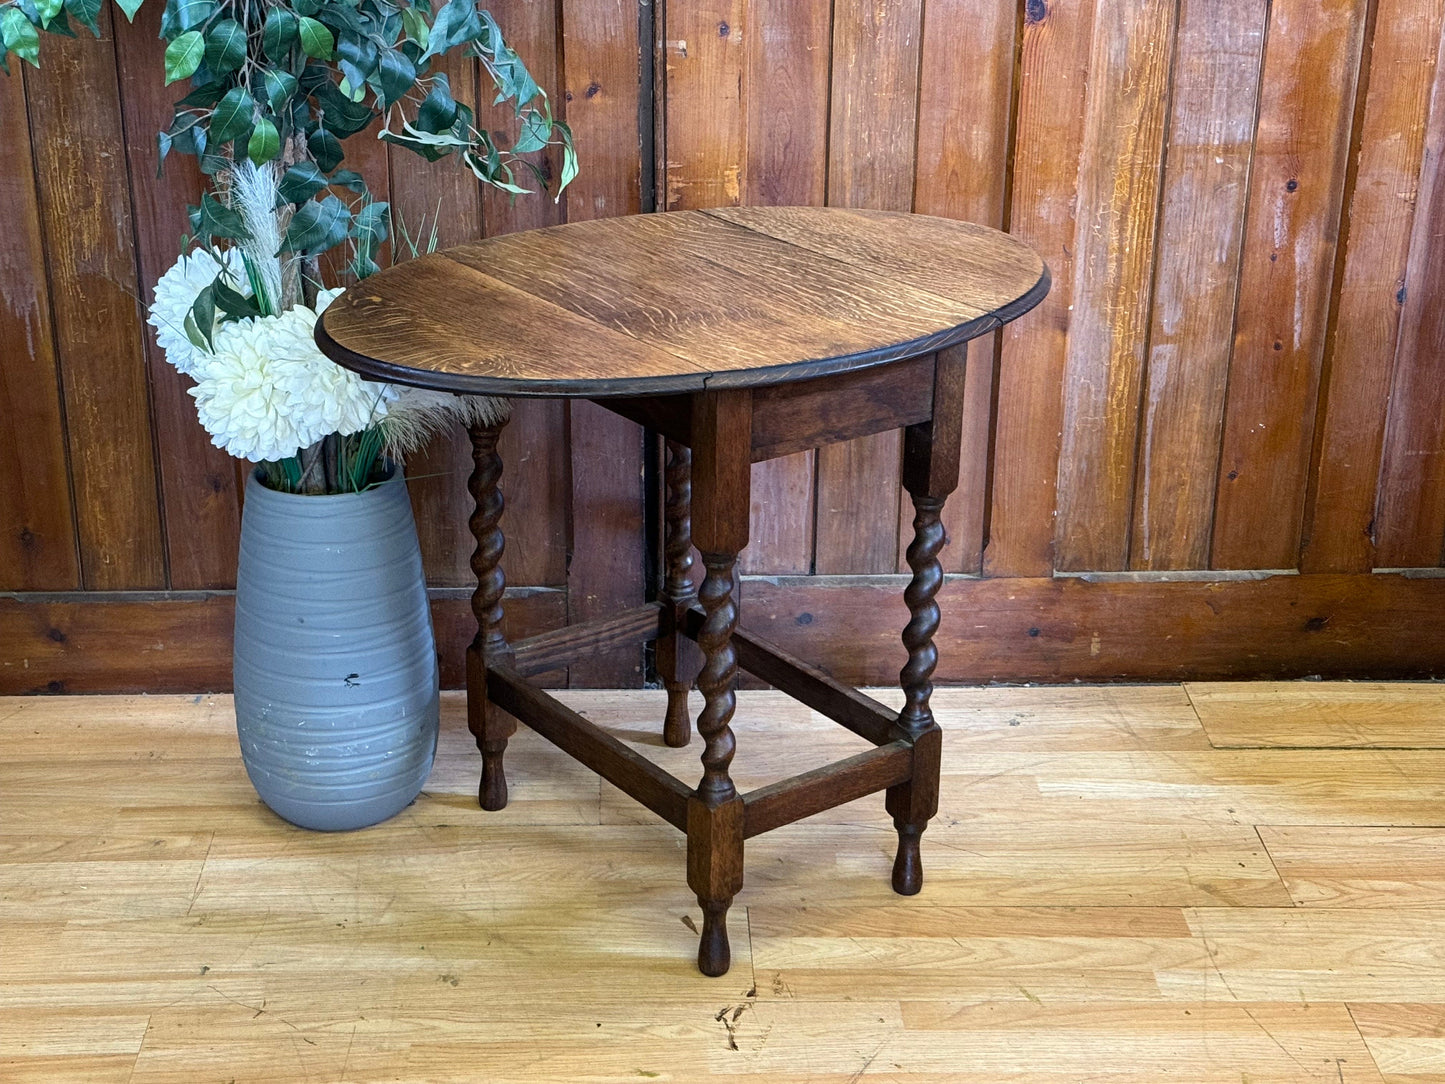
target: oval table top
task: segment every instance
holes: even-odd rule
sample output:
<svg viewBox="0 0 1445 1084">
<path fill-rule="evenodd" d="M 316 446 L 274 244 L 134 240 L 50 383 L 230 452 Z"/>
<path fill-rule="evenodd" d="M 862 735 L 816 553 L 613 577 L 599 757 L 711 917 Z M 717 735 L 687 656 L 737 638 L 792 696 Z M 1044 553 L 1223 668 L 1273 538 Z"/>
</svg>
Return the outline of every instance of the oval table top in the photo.
<svg viewBox="0 0 1445 1084">
<path fill-rule="evenodd" d="M 668 212 L 571 223 L 468 243 L 406 262 L 369 277 L 334 301 L 316 324 L 315 341 L 336 362 L 372 378 L 463 393 L 526 397 L 643 395 L 784 383 L 915 357 L 982 335 L 1027 312 L 1048 293 L 1049 271 L 1033 249 L 1004 233 L 974 224 L 904 213 L 832 208 L 787 207 Z"/>
</svg>

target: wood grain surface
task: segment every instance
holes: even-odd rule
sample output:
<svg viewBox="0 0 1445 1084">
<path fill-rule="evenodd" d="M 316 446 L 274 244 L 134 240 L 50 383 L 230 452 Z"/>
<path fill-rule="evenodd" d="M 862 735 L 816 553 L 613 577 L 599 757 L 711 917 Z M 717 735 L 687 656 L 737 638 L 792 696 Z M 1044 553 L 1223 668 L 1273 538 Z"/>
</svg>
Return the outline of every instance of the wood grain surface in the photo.
<svg viewBox="0 0 1445 1084">
<path fill-rule="evenodd" d="M 1368 468 L 1380 462 L 1400 334 L 1415 323 L 1405 319 L 1407 265 L 1418 205 L 1416 185 L 1400 181 L 1420 176 L 1432 88 L 1435 81 L 1445 4 L 1388 1 L 1379 5 L 1374 26 L 1355 178 L 1346 223 L 1344 259 L 1317 434 L 1315 479 L 1308 497 L 1301 568 L 1306 571 L 1363 571 L 1375 565 L 1375 509 L 1379 473 Z"/>
<path fill-rule="evenodd" d="M 1129 567 L 1136 569 L 1184 569 L 1208 567 L 1218 459 L 1206 452 L 1219 446 L 1230 360 L 1266 22 L 1267 0 L 1230 0 L 1225 17 L 1211 0 L 1187 0 L 1180 7 L 1172 101 L 1154 277 L 1154 299 L 1139 434 Z"/>
<path fill-rule="evenodd" d="M 9 152 L 0 156 L 0 226 L 8 240 L 0 249 L 0 346 L 6 360 L 0 368 L 0 406 L 8 423 L 0 428 L 0 462 L 13 465 L 0 485 L 0 562 L 6 586 L 25 590 L 75 589 L 81 584 L 72 499 L 69 487 L 64 417 L 57 377 L 56 356 L 47 280 L 33 275 L 33 268 L 43 263 L 44 254 L 22 81 L 4 80 L 0 82 L 0 123 L 11 142 Z"/>
<path fill-rule="evenodd" d="M 1445 345 L 1445 310 L 1437 303 L 1445 284 L 1445 239 L 1440 228 L 1445 215 L 1445 66 L 1437 62 L 1421 175 L 1404 284 L 1404 314 L 1396 353 L 1391 405 L 1382 464 L 1376 527 L 1378 541 L 1377 564 L 1397 568 L 1419 561 L 1439 561 L 1445 541 L 1445 401 L 1438 369 Z M 1441 37 L 1441 53 L 1445 55 L 1445 37 Z"/>
<path fill-rule="evenodd" d="M 1220 461 L 1211 557 L 1213 568 L 1295 568 L 1298 559 L 1321 366 L 1332 289 L 1338 231 L 1355 108 L 1355 85 L 1365 20 L 1365 0 L 1285 0 L 1271 6 L 1250 187 L 1250 200 Z"/>
<path fill-rule="evenodd" d="M 145 360 L 151 403 L 154 449 L 159 470 L 169 586 L 175 589 L 223 588 L 234 584 L 239 528 L 239 491 L 244 489 L 244 474 L 229 455 L 212 444 L 208 433 L 195 422 L 195 401 L 186 393 L 191 383 L 167 364 L 151 329 L 145 329 Z M 135 21 L 113 20 L 124 123 L 128 133 L 143 133 L 125 141 L 134 210 L 135 243 L 142 298 L 149 302 L 155 282 L 174 262 L 190 226 L 186 210 L 200 189 L 200 172 L 192 158 L 178 154 L 168 156 L 162 173 L 159 169 L 157 141 L 150 136 L 158 118 L 170 115 L 173 94 L 153 77 L 156 70 L 163 70 L 165 43 L 159 33 L 161 10 L 143 7 Z"/>
<path fill-rule="evenodd" d="M 1100 5 L 1096 15 L 1083 140 L 1090 152 L 1080 167 L 1078 201 L 1086 211 L 1074 248 L 1074 303 L 1065 368 L 1063 428 L 1058 475 L 1055 567 L 1069 571 L 1123 568 L 1127 562 L 1138 437 L 1138 413 L 1120 406 L 1139 402 L 1144 374 L 1144 349 L 1150 311 L 1150 277 L 1155 251 L 1176 3 L 1161 0 L 1140 3 Z"/>
<path fill-rule="evenodd" d="M 337 361 L 369 374 L 452 390 L 528 396 L 580 395 L 588 397 L 696 390 L 704 387 L 764 385 L 911 357 L 975 336 L 1033 307 L 1048 287 L 1047 271 L 1031 249 L 996 231 L 935 218 L 812 208 L 685 212 L 569 224 L 471 243 L 382 272 L 334 302 L 317 324 L 317 340 Z"/>
<path fill-rule="evenodd" d="M 1213 750 L 1183 689 L 1161 687 L 992 688 L 936 692 L 932 705 L 944 730 L 940 815 L 923 838 L 930 879 L 918 897 L 896 898 L 886 886 L 894 831 L 876 795 L 748 841 L 748 879 L 733 908 L 733 971 L 714 982 L 692 970 L 700 915 L 680 876 L 686 860 L 679 834 L 524 727 L 511 742 L 512 803 L 496 814 L 475 808 L 476 757 L 459 695 L 444 695 L 437 764 L 418 802 L 394 820 L 358 833 L 309 833 L 284 824 L 259 803 L 240 766 L 230 697 L 50 697 L 0 701 L 0 860 L 4 1003 L 0 1007 L 0 1076 L 26 1084 L 42 1081 L 467 1082 L 676 1080 L 840 1084 L 878 1078 L 905 1084 L 997 1084 L 1001 1081 L 1238 1084 L 1423 1084 L 1445 1074 L 1438 946 L 1445 932 L 1442 829 L 1416 823 L 1445 778 L 1445 752 Z M 868 749 L 868 743 L 773 691 L 740 694 L 734 775 L 746 790 Z M 663 691 L 560 693 L 569 708 L 637 754 L 686 779 L 697 753 L 660 744 Z M 1275 691 L 1306 703 L 1331 687 L 1310 682 Z M 1392 690 L 1378 686 L 1360 709 L 1390 715 Z M 1393 686 L 1406 697 L 1442 696 L 1439 687 Z"/>
<path fill-rule="evenodd" d="M 1054 569 L 1053 545 L 1067 341 L 1072 316 L 1077 189 L 1095 0 L 1057 0 L 1026 5 L 1021 37 L 1009 218 L 1010 231 L 1037 249 L 1049 264 L 1056 283 L 1031 322 L 1011 324 L 1002 333 L 990 530 L 983 561 L 985 575 L 1008 577 L 1046 575 Z"/>
<path fill-rule="evenodd" d="M 71 484 L 77 505 L 87 513 L 77 519 L 82 582 L 89 589 L 162 588 L 167 579 L 144 357 L 141 309 L 116 62 L 108 9 L 101 10 L 102 38 L 51 39 L 45 69 L 25 74 L 32 128 L 59 134 L 34 143 L 35 164 L 65 414 Z"/>
</svg>

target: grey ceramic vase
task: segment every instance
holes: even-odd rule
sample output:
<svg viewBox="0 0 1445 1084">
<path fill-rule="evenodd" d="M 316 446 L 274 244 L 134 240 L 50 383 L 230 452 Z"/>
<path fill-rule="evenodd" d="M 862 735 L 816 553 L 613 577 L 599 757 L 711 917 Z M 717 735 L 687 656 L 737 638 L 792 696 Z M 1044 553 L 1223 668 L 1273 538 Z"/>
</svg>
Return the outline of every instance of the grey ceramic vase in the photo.
<svg viewBox="0 0 1445 1084">
<path fill-rule="evenodd" d="M 435 757 L 439 717 L 437 659 L 416 530 L 402 474 L 397 468 L 387 480 L 362 493 L 318 496 L 279 493 L 262 485 L 253 473 L 247 484 L 242 521 L 235 613 L 234 686 L 238 735 L 246 771 L 263 801 L 282 818 L 307 829 L 344 830 L 375 824 L 400 812 L 421 792 Z"/>
</svg>

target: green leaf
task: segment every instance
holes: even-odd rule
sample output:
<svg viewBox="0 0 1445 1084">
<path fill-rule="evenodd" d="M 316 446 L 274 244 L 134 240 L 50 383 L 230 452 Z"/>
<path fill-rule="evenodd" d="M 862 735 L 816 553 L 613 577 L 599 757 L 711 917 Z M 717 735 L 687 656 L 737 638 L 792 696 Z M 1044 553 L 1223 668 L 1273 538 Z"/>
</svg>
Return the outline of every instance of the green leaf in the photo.
<svg viewBox="0 0 1445 1084">
<path fill-rule="evenodd" d="M 432 56 L 441 54 L 458 44 L 475 39 L 484 31 L 475 6 L 475 0 L 450 0 L 437 15 L 432 25 L 427 46 L 418 62 L 423 62 Z"/>
<path fill-rule="evenodd" d="M 332 60 L 335 49 L 335 40 L 331 30 L 314 18 L 306 16 L 299 19 L 299 35 L 302 48 L 306 55 L 319 60 Z"/>
<path fill-rule="evenodd" d="M 208 193 L 204 193 L 194 225 L 195 233 L 204 238 L 221 238 L 242 241 L 250 237 L 239 212 L 226 206 Z"/>
<path fill-rule="evenodd" d="M 322 0 L 295 0 L 291 5 L 298 15 L 307 16 L 314 16 L 320 11 L 323 5 Z"/>
<path fill-rule="evenodd" d="M 408 38 L 425 50 L 428 44 L 430 33 L 430 28 L 421 12 L 415 7 L 408 7 L 403 9 L 401 16 L 405 32 Z"/>
<path fill-rule="evenodd" d="M 213 336 L 215 321 L 215 306 L 214 291 L 219 282 L 213 282 L 202 289 L 187 314 L 184 329 L 193 344 L 209 353 L 214 351 Z"/>
<path fill-rule="evenodd" d="M 217 0 L 167 0 L 162 19 L 161 32 L 163 37 L 173 40 L 182 33 L 201 26 L 216 13 L 218 7 Z"/>
<path fill-rule="evenodd" d="M 210 352 L 212 348 L 210 342 L 200 329 L 193 310 L 188 310 L 183 321 L 183 329 L 189 341 L 199 350 Z"/>
<path fill-rule="evenodd" d="M 323 171 L 334 170 L 343 158 L 344 153 L 340 142 L 334 134 L 323 128 L 318 128 L 308 139 L 308 150 Z"/>
<path fill-rule="evenodd" d="M 254 121 L 255 104 L 251 95 L 244 87 L 236 86 L 227 92 L 216 107 L 209 128 L 210 142 L 218 147 L 250 131 Z"/>
<path fill-rule="evenodd" d="M 164 56 L 165 85 L 189 77 L 197 70 L 203 57 L 205 47 L 203 38 L 199 31 L 191 30 L 183 33 L 167 46 Z"/>
<path fill-rule="evenodd" d="M 23 60 L 38 68 L 39 40 L 37 30 L 18 7 L 7 7 L 0 11 L 0 37 L 5 51 L 13 52 Z"/>
<path fill-rule="evenodd" d="M 68 13 L 99 38 L 100 33 L 98 23 L 98 18 L 101 6 L 100 0 L 65 0 L 64 7 Z"/>
<path fill-rule="evenodd" d="M 247 297 L 231 287 L 222 277 L 218 277 L 209 289 L 213 291 L 215 305 L 228 317 L 238 320 L 262 315 L 261 310 L 254 297 Z"/>
<path fill-rule="evenodd" d="M 368 190 L 364 178 L 359 174 L 351 170 L 339 170 L 331 174 L 329 181 L 331 186 L 344 187 L 359 194 L 364 194 Z"/>
<path fill-rule="evenodd" d="M 406 55 L 395 49 L 389 49 L 381 53 L 377 71 L 382 94 L 383 106 L 388 107 L 403 97 L 415 83 L 417 76 L 417 69 Z"/>
<path fill-rule="evenodd" d="M 280 153 L 280 142 L 278 130 L 270 119 L 262 118 L 256 122 L 248 142 L 247 155 L 254 164 L 260 165 L 275 158 Z"/>
<path fill-rule="evenodd" d="M 522 116 L 521 129 L 512 148 L 513 153 L 522 154 L 539 150 L 546 146 L 551 134 L 551 123 L 539 110 L 529 109 Z"/>
<path fill-rule="evenodd" d="M 354 100 L 359 100 L 359 94 L 354 91 L 360 91 L 376 67 L 379 55 L 376 43 L 369 38 L 361 36 L 353 32 L 343 32 L 337 40 L 335 50 L 336 61 L 353 91 L 349 96 Z"/>
<path fill-rule="evenodd" d="M 240 23 L 232 19 L 223 19 L 213 25 L 206 35 L 204 61 L 213 74 L 225 74 L 240 68 L 246 57 L 246 34 Z"/>
<path fill-rule="evenodd" d="M 368 246 L 367 251 L 372 251 L 387 239 L 389 226 L 389 203 L 382 201 L 372 201 L 364 204 L 355 216 L 352 231 L 359 243 Z"/>
<path fill-rule="evenodd" d="M 205 152 L 207 138 L 206 128 L 203 123 L 204 118 L 202 114 L 189 112 L 177 108 L 171 128 L 165 133 L 174 149 L 181 152 L 199 156 Z"/>
<path fill-rule="evenodd" d="M 227 88 L 222 81 L 204 83 L 187 94 L 176 103 L 178 107 L 187 108 L 210 109 L 220 100 Z"/>
<path fill-rule="evenodd" d="M 274 6 L 267 14 L 263 25 L 262 38 L 262 48 L 265 56 L 274 63 L 282 63 L 299 35 L 299 20 L 293 12 Z"/>
<path fill-rule="evenodd" d="M 336 196 L 328 195 L 319 201 L 313 200 L 301 205 L 291 219 L 283 246 L 284 250 L 311 255 L 324 251 L 344 241 L 348 237 L 352 214 Z"/>
<path fill-rule="evenodd" d="M 451 96 L 449 81 L 444 73 L 439 73 L 433 77 L 431 88 L 418 110 L 416 126 L 419 130 L 435 134 L 448 130 L 457 121 L 458 105 Z"/>
<path fill-rule="evenodd" d="M 141 6 L 142 0 L 116 0 L 117 6 L 119 6 L 125 15 L 128 22 L 133 22 L 135 14 Z"/>
<path fill-rule="evenodd" d="M 299 204 L 308 200 L 328 185 L 328 179 L 315 162 L 303 161 L 289 167 L 279 181 L 279 193 L 287 202 Z"/>
<path fill-rule="evenodd" d="M 376 114 L 369 106 L 351 101 L 336 84 L 326 83 L 314 89 L 314 97 L 324 113 L 328 129 L 338 136 L 344 138 L 362 130 L 370 124 Z"/>
<path fill-rule="evenodd" d="M 298 92 L 298 80 L 290 73 L 267 68 L 263 73 L 263 87 L 271 110 L 277 114 L 282 113 L 284 105 Z"/>
<path fill-rule="evenodd" d="M 560 199 L 562 191 L 575 179 L 579 171 L 578 161 L 570 128 L 567 124 L 560 122 L 555 122 L 553 127 L 555 132 L 559 134 L 562 140 L 563 158 L 560 179 L 560 183 L 557 193 L 557 199 Z"/>
<path fill-rule="evenodd" d="M 40 19 L 40 25 L 41 29 L 48 28 L 51 20 L 63 10 L 63 0 L 35 0 L 37 13 Z"/>
<path fill-rule="evenodd" d="M 59 36 L 72 38 L 76 37 L 75 31 L 71 26 L 66 12 L 61 9 L 51 20 L 46 29 L 49 33 Z"/>
</svg>

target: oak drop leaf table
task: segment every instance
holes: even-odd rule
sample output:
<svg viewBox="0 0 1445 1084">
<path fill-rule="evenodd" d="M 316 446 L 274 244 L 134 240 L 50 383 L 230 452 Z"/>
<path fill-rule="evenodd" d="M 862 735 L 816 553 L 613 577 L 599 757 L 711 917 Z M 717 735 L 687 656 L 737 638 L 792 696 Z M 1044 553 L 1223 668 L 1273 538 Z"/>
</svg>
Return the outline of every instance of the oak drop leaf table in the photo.
<svg viewBox="0 0 1445 1084">
<path fill-rule="evenodd" d="M 510 397 L 580 397 L 648 426 L 667 440 L 664 566 L 658 601 L 611 618 L 508 644 L 501 630 L 503 594 L 499 425 L 471 429 L 476 636 L 467 653 L 468 719 L 482 756 L 480 805 L 499 810 L 507 801 L 502 755 L 518 718 L 687 835 L 687 880 L 704 912 L 697 965 L 710 976 L 729 969 L 726 912 L 743 883 L 744 839 L 883 789 L 900 839 L 891 884 L 902 895 L 921 889 L 920 835 L 937 808 L 941 733 L 930 712 L 944 499 L 957 486 L 967 343 L 1036 306 L 1048 290 L 1048 271 L 1035 251 L 1001 232 L 955 221 L 896 213 L 814 208 L 728 208 L 587 221 L 487 239 L 426 256 L 373 275 L 335 301 L 317 324 L 316 339 L 328 356 L 368 377 L 447 391 Z M 905 429 L 902 480 L 915 508 L 901 682 L 906 705 L 896 713 L 736 625 L 735 565 L 748 540 L 750 464 L 810 448 L 901 427 Z M 675 747 L 691 739 L 686 696 L 695 678 L 705 702 L 696 724 L 704 743 L 701 781 L 690 787 L 528 681 L 584 651 L 655 640 L 657 667 L 668 692 L 663 739 Z M 742 795 L 732 782 L 734 683 L 739 666 L 866 739 L 874 750 Z M 706 569 L 699 589 L 690 576 L 694 544 Z"/>
</svg>

